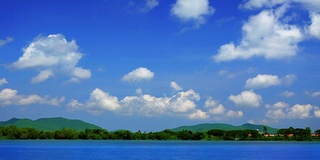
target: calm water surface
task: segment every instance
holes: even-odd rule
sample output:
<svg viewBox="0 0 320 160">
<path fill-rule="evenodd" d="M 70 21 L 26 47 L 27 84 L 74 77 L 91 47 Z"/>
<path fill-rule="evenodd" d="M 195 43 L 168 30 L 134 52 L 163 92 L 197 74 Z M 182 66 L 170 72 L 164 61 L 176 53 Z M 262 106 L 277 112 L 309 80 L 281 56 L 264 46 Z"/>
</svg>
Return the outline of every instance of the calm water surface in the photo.
<svg viewBox="0 0 320 160">
<path fill-rule="evenodd" d="M 252 142 L 204 141 L 96 141 L 74 140 L 70 141 L 48 140 L 21 140 L 5 140 L 0 142 L 0 160 L 74 160 L 87 160 L 138 159 L 174 159 L 179 160 L 198 159 L 227 159 L 257 159 L 261 160 L 270 159 L 274 160 L 283 159 L 299 159 L 303 160 L 316 159 L 320 159 L 320 142 Z"/>
</svg>

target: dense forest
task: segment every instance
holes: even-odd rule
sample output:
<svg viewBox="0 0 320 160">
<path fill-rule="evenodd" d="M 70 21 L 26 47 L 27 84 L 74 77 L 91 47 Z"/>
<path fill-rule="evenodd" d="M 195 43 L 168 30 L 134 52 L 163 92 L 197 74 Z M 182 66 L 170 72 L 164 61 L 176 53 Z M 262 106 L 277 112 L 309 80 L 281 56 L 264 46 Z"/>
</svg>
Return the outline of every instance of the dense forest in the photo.
<svg viewBox="0 0 320 160">
<path fill-rule="evenodd" d="M 225 131 L 217 129 L 213 129 L 206 132 L 193 132 L 189 130 L 186 130 L 174 132 L 169 130 L 165 130 L 158 132 L 132 132 L 128 130 L 120 130 L 111 132 L 104 129 L 87 129 L 84 131 L 79 131 L 66 128 L 64 129 L 53 131 L 40 131 L 33 128 L 19 128 L 15 126 L 10 126 L 6 127 L 0 127 L 0 139 L 65 139 L 72 140 L 76 139 L 91 140 L 240 140 L 257 141 L 257 140 L 266 141 L 320 141 L 320 129 L 316 130 L 314 134 L 311 134 L 311 130 L 307 127 L 306 129 L 296 128 L 280 129 L 277 134 L 268 134 L 267 129 L 262 132 L 258 132 L 257 130 L 237 130 Z"/>
</svg>

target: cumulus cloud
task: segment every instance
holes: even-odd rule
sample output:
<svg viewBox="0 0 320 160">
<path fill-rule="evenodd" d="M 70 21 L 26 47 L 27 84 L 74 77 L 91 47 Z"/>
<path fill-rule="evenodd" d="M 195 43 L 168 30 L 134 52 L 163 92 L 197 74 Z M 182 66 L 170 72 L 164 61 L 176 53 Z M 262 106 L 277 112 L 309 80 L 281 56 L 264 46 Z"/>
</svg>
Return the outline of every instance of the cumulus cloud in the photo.
<svg viewBox="0 0 320 160">
<path fill-rule="evenodd" d="M 87 103 L 88 108 L 93 111 L 96 110 L 112 110 L 110 111 L 116 110 L 121 108 L 121 106 L 119 104 L 118 98 L 109 94 L 110 93 L 105 92 L 100 89 L 96 88 L 95 91 L 94 89 L 90 95 L 90 98 L 88 102 Z"/>
<path fill-rule="evenodd" d="M 312 22 L 308 29 L 309 29 L 309 33 L 310 35 L 316 37 L 314 38 L 320 39 L 320 14 L 319 14 L 312 12 L 310 14 L 311 23 Z"/>
<path fill-rule="evenodd" d="M 105 111 L 110 111 L 122 114 L 126 114 L 129 115 L 134 114 L 138 114 L 144 116 L 174 115 L 183 115 L 187 117 L 191 114 L 197 112 L 196 105 L 196 101 L 200 101 L 200 95 L 193 90 L 183 91 L 177 93 L 171 97 L 157 97 L 147 94 L 142 94 L 142 91 L 139 91 L 141 94 L 137 96 L 126 96 L 121 100 L 114 96 L 97 88 L 91 94 L 89 100 L 84 103 L 80 103 L 80 102 L 76 100 L 72 100 L 67 106 L 71 109 L 83 109 L 91 113 L 96 114 L 101 113 Z"/>
<path fill-rule="evenodd" d="M 250 17 L 248 21 L 242 26 L 242 38 L 239 45 L 236 45 L 232 42 L 228 44 L 222 45 L 219 49 L 217 54 L 213 56 L 214 61 L 218 62 L 235 60 L 238 59 L 248 59 L 254 57 L 263 57 L 267 59 L 281 59 L 290 57 L 295 56 L 298 49 L 298 43 L 302 41 L 304 37 L 302 32 L 298 26 L 286 24 L 282 23 L 279 19 L 282 15 L 285 9 L 281 8 L 277 10 L 263 10 L 258 14 Z"/>
<path fill-rule="evenodd" d="M 295 79 L 296 77 L 295 75 L 291 74 L 286 76 L 282 78 L 279 78 L 279 77 L 275 75 L 259 74 L 256 77 L 252 78 L 250 78 L 246 81 L 245 88 L 253 89 L 266 88 L 273 86 L 282 85 L 291 85 Z"/>
<path fill-rule="evenodd" d="M 246 82 L 246 83 L 245 87 L 248 88 L 254 89 L 255 88 L 266 88 L 272 86 L 280 85 L 281 84 L 279 79 L 278 76 L 274 75 L 258 74 L 257 76 L 253 78 L 249 78 Z"/>
<path fill-rule="evenodd" d="M 87 79 L 91 78 L 91 71 L 77 66 L 78 62 L 82 58 L 83 54 L 78 51 L 78 47 L 75 41 L 67 41 L 63 35 L 59 34 L 53 34 L 46 37 L 44 36 L 39 36 L 33 41 L 25 48 L 23 48 L 23 55 L 15 62 L 11 66 L 16 69 L 31 69 L 40 70 L 40 73 L 36 76 L 32 78 L 32 83 L 38 83 L 44 81 L 53 76 L 57 74 L 62 74 L 67 76 L 74 80 Z"/>
<path fill-rule="evenodd" d="M 1 40 L 0 38 L 0 46 L 2 46 L 13 41 L 13 38 L 12 37 L 8 37 L 4 40 Z"/>
<path fill-rule="evenodd" d="M 64 97 L 58 98 L 50 98 L 49 96 L 41 97 L 38 95 L 33 94 L 31 95 L 22 95 L 18 94 L 18 91 L 13 89 L 7 88 L 0 91 L 0 104 L 1 106 L 14 105 L 21 105 L 40 104 L 44 104 L 53 105 L 57 106 L 58 105 L 64 101 Z"/>
<path fill-rule="evenodd" d="M 185 22 L 186 21 L 190 21 L 194 22 L 194 28 L 197 28 L 206 23 L 206 16 L 209 16 L 213 14 L 215 10 L 214 9 L 214 8 L 210 6 L 209 1 L 210 0 L 177 0 L 175 4 L 174 3 L 171 9 L 171 14 Z"/>
<path fill-rule="evenodd" d="M 259 107 L 261 102 L 262 102 L 262 98 L 261 96 L 257 94 L 252 91 L 244 91 L 237 95 L 230 95 L 228 99 L 233 102 L 238 106 L 251 107 Z"/>
<path fill-rule="evenodd" d="M 287 97 L 291 97 L 295 95 L 295 93 L 293 92 L 288 91 L 284 91 L 282 94 L 282 96 Z"/>
<path fill-rule="evenodd" d="M 236 111 L 230 110 L 227 112 L 227 116 L 232 117 L 239 118 L 243 116 L 244 115 L 242 111 Z"/>
<path fill-rule="evenodd" d="M 1 78 L 3 79 L 0 79 L 0 86 L 1 86 L 8 83 L 8 82 L 5 78 Z"/>
<path fill-rule="evenodd" d="M 303 119 L 312 117 L 311 112 L 313 109 L 314 111 L 314 116 L 317 117 L 317 107 L 315 107 L 309 104 L 304 104 L 306 105 L 301 104 L 297 104 L 291 107 L 290 108 L 289 104 L 282 102 L 278 102 L 271 106 L 270 104 L 267 108 L 268 108 L 267 114 L 266 112 L 266 117 L 273 119 Z"/>
<path fill-rule="evenodd" d="M 215 115 L 219 115 L 224 114 L 226 109 L 225 108 L 223 105 L 218 102 L 212 99 L 214 98 L 210 97 L 205 101 L 205 107 L 208 108 L 208 113 Z"/>
<path fill-rule="evenodd" d="M 180 91 L 184 89 L 175 82 L 171 82 L 170 84 L 171 88 L 172 88 L 176 91 Z"/>
<path fill-rule="evenodd" d="M 311 111 L 313 107 L 310 104 L 304 105 L 297 104 L 290 108 L 290 109 L 288 113 L 288 117 L 291 118 L 297 118 L 302 119 L 309 118 L 310 114 L 310 110 Z"/>
<path fill-rule="evenodd" d="M 316 109 L 314 112 L 315 117 L 320 118 L 320 109 Z"/>
<path fill-rule="evenodd" d="M 130 83 L 137 82 L 144 80 L 150 80 L 154 77 L 154 73 L 149 70 L 149 69 L 143 67 L 139 67 L 141 68 L 138 68 L 134 70 L 123 76 L 122 80 L 125 81 L 132 82 Z"/>
<path fill-rule="evenodd" d="M 205 112 L 198 109 L 199 110 L 197 110 L 193 113 L 192 113 L 189 115 L 188 116 L 189 119 L 208 119 L 210 116 Z"/>
</svg>

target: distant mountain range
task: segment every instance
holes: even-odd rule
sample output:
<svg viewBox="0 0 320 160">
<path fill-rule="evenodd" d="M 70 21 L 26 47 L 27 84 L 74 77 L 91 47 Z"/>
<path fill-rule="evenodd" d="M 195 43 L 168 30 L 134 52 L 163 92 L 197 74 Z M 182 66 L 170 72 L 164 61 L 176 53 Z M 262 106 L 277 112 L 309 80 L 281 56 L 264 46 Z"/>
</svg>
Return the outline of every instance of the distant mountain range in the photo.
<svg viewBox="0 0 320 160">
<path fill-rule="evenodd" d="M 79 120 L 73 120 L 60 117 L 56 117 L 58 118 L 41 118 L 36 120 L 24 119 L 13 118 L 7 121 L 0 121 L 0 126 L 5 126 L 3 127 L 10 126 L 15 126 L 19 128 L 34 128 L 38 130 L 51 131 L 60 130 L 66 128 L 72 129 L 80 131 L 84 131 L 86 129 L 101 129 L 101 127 Z"/>
<path fill-rule="evenodd" d="M 189 126 L 183 126 L 171 129 L 169 130 L 176 132 L 176 131 L 189 130 L 194 132 L 201 131 L 205 132 L 210 130 L 213 129 L 226 130 L 224 131 L 235 130 L 244 130 L 248 129 L 253 130 L 257 130 L 260 132 L 262 132 L 265 125 L 256 125 L 247 123 L 240 126 L 234 126 L 229 124 L 219 123 L 212 123 L 214 124 L 207 123 L 203 123 L 205 124 L 201 124 Z M 267 132 L 272 134 L 276 133 L 279 129 L 274 128 L 267 126 Z"/>
<path fill-rule="evenodd" d="M 72 129 L 80 131 L 84 131 L 86 129 L 102 129 L 99 126 L 85 122 L 80 120 L 76 120 L 68 119 L 60 117 L 55 117 L 57 118 L 41 118 L 36 120 L 24 119 L 13 118 L 7 121 L 0 121 L 0 127 L 15 126 L 21 128 L 34 128 L 38 130 L 51 131 L 60 130 L 65 128 Z M 181 126 L 176 128 L 170 129 L 169 130 L 176 132 L 176 131 L 189 130 L 195 132 L 200 131 L 204 132 L 208 131 L 212 129 L 218 129 L 227 131 L 232 130 L 244 130 L 248 129 L 253 130 L 260 130 L 258 131 L 262 133 L 264 125 L 256 125 L 247 123 L 240 126 L 234 126 L 229 124 L 219 123 L 205 123 L 203 124 L 194 125 L 188 126 Z M 276 133 L 279 129 L 274 128 L 267 126 L 267 132 L 272 134 Z"/>
</svg>

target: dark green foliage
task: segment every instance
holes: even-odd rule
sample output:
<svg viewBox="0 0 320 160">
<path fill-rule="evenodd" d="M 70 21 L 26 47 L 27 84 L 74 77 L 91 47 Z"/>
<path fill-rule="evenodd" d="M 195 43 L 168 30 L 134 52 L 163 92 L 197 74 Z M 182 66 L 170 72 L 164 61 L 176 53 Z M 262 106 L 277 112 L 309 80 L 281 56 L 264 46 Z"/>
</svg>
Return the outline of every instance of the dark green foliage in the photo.
<svg viewBox="0 0 320 160">
<path fill-rule="evenodd" d="M 310 128 L 303 129 L 299 128 L 295 129 L 291 127 L 287 129 L 280 129 L 277 134 L 272 136 L 268 136 L 269 134 L 260 133 L 256 130 L 231 130 L 227 131 L 215 129 L 210 130 L 206 132 L 200 132 L 202 131 L 195 132 L 188 130 L 184 130 L 175 132 L 168 130 L 157 132 L 142 133 L 139 131 L 134 133 L 128 130 L 119 130 L 114 132 L 110 132 L 105 129 L 86 129 L 83 131 L 78 131 L 73 129 L 65 128 L 60 130 L 52 131 L 40 131 L 33 128 L 19 128 L 15 126 L 10 126 L 6 127 L 0 127 L 0 139 L 67 139 L 71 140 L 73 139 L 96 140 L 279 140 L 294 140 L 299 141 L 320 140 L 320 137 L 312 137 Z M 320 129 L 315 132 L 319 133 Z"/>
</svg>

